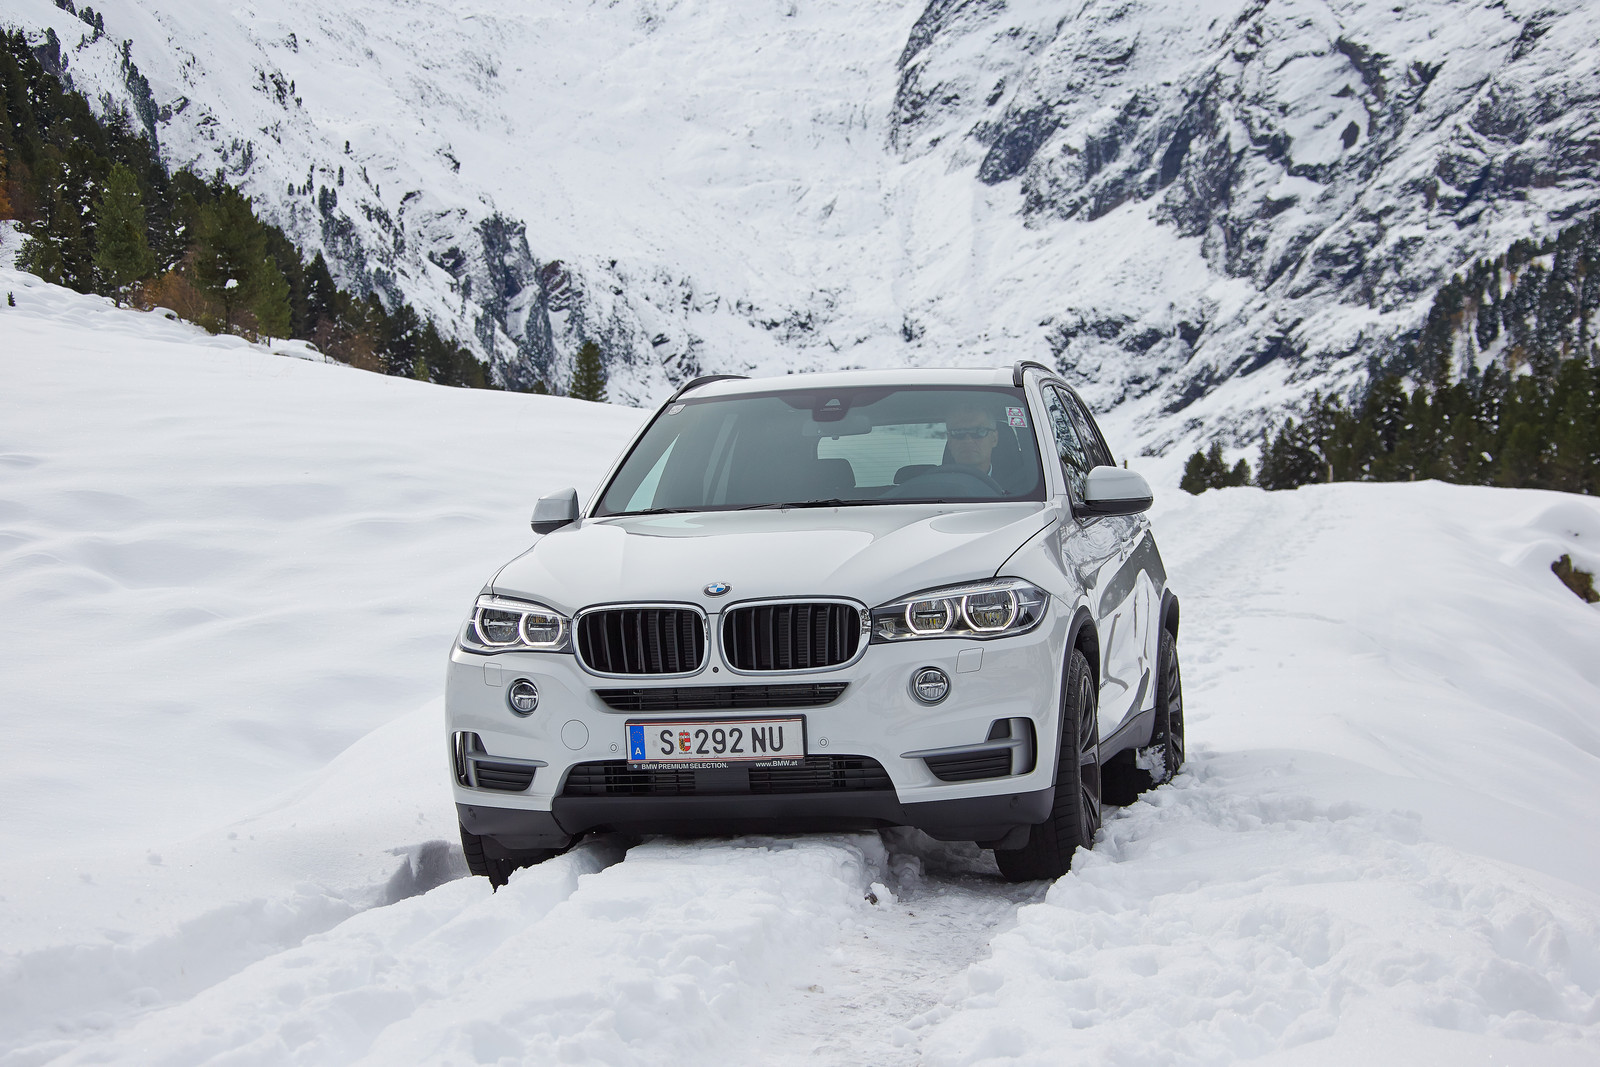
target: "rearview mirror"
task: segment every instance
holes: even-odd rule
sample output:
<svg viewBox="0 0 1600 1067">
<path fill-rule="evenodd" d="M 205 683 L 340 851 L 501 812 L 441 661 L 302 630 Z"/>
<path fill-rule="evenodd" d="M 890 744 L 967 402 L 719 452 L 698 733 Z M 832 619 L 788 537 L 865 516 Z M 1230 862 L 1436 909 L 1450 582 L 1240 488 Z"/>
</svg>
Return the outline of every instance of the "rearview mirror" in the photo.
<svg viewBox="0 0 1600 1067">
<path fill-rule="evenodd" d="M 873 427 L 871 421 L 866 415 L 858 413 L 851 413 L 826 421 L 813 421 L 804 425 L 802 429 L 802 437 L 830 437 L 853 436 L 871 434 Z"/>
<path fill-rule="evenodd" d="M 579 516 L 579 504 L 576 489 L 568 488 L 538 499 L 534 507 L 531 522 L 532 531 L 541 534 L 546 534 L 576 521 Z"/>
<path fill-rule="evenodd" d="M 1147 510 L 1153 505 L 1153 493 L 1147 481 L 1137 473 L 1126 469 L 1102 465 L 1094 468 L 1089 472 L 1083 501 L 1079 509 L 1080 513 L 1088 515 L 1105 516 L 1138 514 Z"/>
</svg>

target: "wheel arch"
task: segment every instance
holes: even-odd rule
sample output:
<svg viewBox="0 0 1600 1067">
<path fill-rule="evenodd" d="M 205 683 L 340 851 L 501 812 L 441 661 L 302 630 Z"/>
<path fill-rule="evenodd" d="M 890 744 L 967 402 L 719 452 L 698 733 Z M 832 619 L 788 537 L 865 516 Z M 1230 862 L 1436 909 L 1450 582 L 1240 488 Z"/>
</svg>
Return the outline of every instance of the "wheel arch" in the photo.
<svg viewBox="0 0 1600 1067">
<path fill-rule="evenodd" d="M 1080 607 L 1073 619 L 1069 632 L 1066 648 L 1068 652 L 1074 649 L 1082 651 L 1090 667 L 1091 675 L 1097 691 L 1100 683 L 1100 654 L 1098 634 L 1091 615 L 1086 607 Z M 1063 662 L 1063 686 L 1065 683 L 1065 670 L 1067 665 Z"/>
<path fill-rule="evenodd" d="M 1179 600 L 1169 589 L 1163 592 L 1160 614 L 1162 628 L 1172 634 L 1174 638 L 1178 637 L 1180 616 L 1180 609 Z"/>
</svg>

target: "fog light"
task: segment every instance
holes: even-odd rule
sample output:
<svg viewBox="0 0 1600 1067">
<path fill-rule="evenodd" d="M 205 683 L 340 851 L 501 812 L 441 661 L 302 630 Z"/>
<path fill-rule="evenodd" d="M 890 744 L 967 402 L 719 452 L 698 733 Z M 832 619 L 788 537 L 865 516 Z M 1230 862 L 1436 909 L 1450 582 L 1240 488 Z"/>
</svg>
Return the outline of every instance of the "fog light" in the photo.
<svg viewBox="0 0 1600 1067">
<path fill-rule="evenodd" d="M 950 685 L 947 673 L 936 667 L 924 667 L 914 673 L 911 680 L 911 690 L 916 699 L 928 705 L 940 703 L 948 694 Z"/>
<path fill-rule="evenodd" d="M 535 711 L 539 702 L 539 695 L 536 685 L 527 679 L 519 679 L 510 686 L 508 692 L 508 701 L 513 711 L 519 715 L 528 715 Z"/>
</svg>

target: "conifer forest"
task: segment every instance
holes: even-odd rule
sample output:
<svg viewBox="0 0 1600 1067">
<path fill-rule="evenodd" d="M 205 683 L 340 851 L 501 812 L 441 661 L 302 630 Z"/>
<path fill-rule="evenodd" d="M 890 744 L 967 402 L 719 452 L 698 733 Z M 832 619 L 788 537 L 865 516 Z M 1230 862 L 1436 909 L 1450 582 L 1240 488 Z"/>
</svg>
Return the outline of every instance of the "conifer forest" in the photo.
<svg viewBox="0 0 1600 1067">
<path fill-rule="evenodd" d="M 1287 417 L 1263 440 L 1255 483 L 1266 489 L 1287 489 L 1316 482 L 1438 479 L 1456 483 L 1540 488 L 1600 495 L 1600 339 L 1596 333 L 1596 314 L 1600 309 L 1600 216 L 1569 225 L 1550 241 L 1519 241 L 1497 258 L 1479 262 L 1438 291 L 1419 337 L 1390 367 L 1374 367 L 1365 393 L 1354 400 L 1318 395 L 1301 418 Z M 1248 482 L 1248 470 L 1225 467 L 1219 443 L 1188 458 L 1182 487 L 1190 492 Z"/>
<path fill-rule="evenodd" d="M 328 356 L 362 369 L 460 387 L 494 388 L 485 365 L 467 349 L 442 336 L 434 323 L 403 302 L 387 309 L 375 293 L 359 297 L 336 284 L 320 252 L 308 259 L 280 229 L 260 218 L 248 198 L 219 173 L 209 178 L 181 169 L 170 173 L 145 135 L 125 116 L 97 117 L 83 95 L 65 86 L 50 67 L 59 68 L 59 45 L 53 38 L 33 49 L 21 31 L 0 32 L 0 218 L 18 219 L 26 238 L 17 264 L 49 282 L 148 308 L 162 307 L 211 331 L 309 341 Z M 82 16 L 99 33 L 96 13 L 86 7 Z"/>
</svg>

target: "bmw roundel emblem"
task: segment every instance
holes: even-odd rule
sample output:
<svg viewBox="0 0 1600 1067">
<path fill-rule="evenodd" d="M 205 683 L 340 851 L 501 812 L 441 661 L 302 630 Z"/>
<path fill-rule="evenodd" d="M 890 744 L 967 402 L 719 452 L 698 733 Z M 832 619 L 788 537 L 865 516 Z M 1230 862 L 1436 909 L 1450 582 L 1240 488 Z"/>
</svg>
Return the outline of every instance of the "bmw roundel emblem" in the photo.
<svg viewBox="0 0 1600 1067">
<path fill-rule="evenodd" d="M 729 584 L 722 582 L 713 582 L 704 587 L 705 594 L 712 597 L 719 597 L 728 593 L 731 587 Z"/>
</svg>

